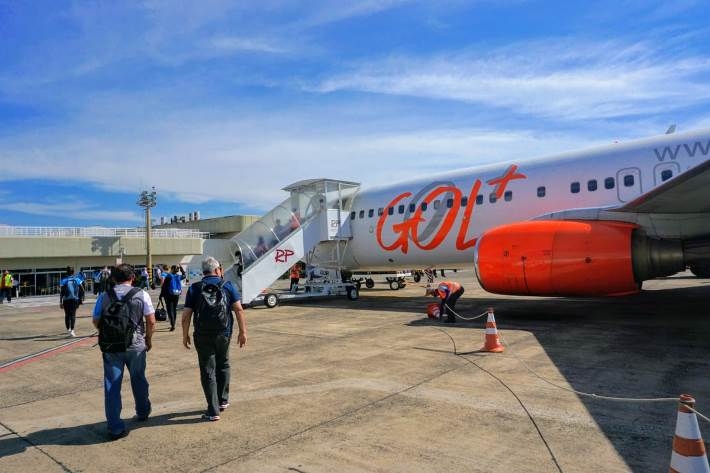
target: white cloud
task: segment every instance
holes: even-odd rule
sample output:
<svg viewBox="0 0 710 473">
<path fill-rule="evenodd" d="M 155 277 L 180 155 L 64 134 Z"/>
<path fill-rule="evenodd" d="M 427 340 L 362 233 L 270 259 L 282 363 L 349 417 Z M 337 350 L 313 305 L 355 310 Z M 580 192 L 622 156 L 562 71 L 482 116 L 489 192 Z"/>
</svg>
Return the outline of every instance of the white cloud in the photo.
<svg viewBox="0 0 710 473">
<path fill-rule="evenodd" d="M 426 58 L 396 57 L 354 66 L 351 71 L 326 78 L 311 89 L 324 93 L 343 91 L 361 91 L 382 94 L 449 100 L 507 109 L 513 112 L 569 120 L 604 119 L 666 112 L 710 99 L 710 57 L 668 57 L 642 43 L 623 45 L 615 42 L 590 44 L 562 41 L 515 45 L 487 53 L 467 52 Z"/>
<path fill-rule="evenodd" d="M 124 221 L 134 223 L 141 223 L 141 215 L 135 212 L 94 210 L 88 205 L 81 203 L 59 204 L 46 204 L 31 202 L 3 202 L 2 206 L 5 210 L 34 215 L 60 217 L 92 221 Z"/>
<path fill-rule="evenodd" d="M 230 53 L 239 52 L 255 52 L 281 54 L 288 52 L 288 49 L 279 45 L 272 41 L 260 38 L 250 38 L 221 36 L 211 39 L 211 46 L 218 52 Z"/>
<path fill-rule="evenodd" d="M 5 142 L 0 148 L 0 160 L 6 163 L 1 179 L 26 179 L 83 180 L 107 190 L 136 192 L 154 185 L 159 193 L 159 200 L 179 200 L 199 205 L 210 200 L 233 201 L 238 206 L 266 211 L 287 196 L 279 189 L 300 179 L 324 177 L 362 182 L 367 187 L 473 165 L 515 159 L 527 159 L 586 146 L 596 141 L 576 134 L 540 134 L 530 131 L 495 130 L 479 128 L 437 128 L 426 122 L 400 131 L 381 130 L 377 124 L 371 129 L 351 130 L 348 122 L 333 130 L 328 114 L 318 121 L 295 112 L 286 116 L 252 115 L 247 119 L 203 121 L 201 117 L 164 119 L 159 128 L 146 124 L 147 134 L 134 139 L 117 136 L 86 136 L 70 133 L 62 137 L 52 134 L 31 137 L 35 149 L 28 149 L 23 141 Z M 49 215 L 67 213 L 57 206 L 18 204 L 13 209 Z M 136 214 L 116 213 L 116 220 L 136 220 Z M 75 215 L 88 218 L 87 208 L 72 208 Z"/>
</svg>

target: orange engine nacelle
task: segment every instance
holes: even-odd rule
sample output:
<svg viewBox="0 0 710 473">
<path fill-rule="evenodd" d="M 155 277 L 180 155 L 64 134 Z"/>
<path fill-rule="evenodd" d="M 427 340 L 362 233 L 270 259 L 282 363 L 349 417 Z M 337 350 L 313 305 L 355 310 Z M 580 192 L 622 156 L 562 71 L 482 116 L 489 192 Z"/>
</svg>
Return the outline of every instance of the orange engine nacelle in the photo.
<svg viewBox="0 0 710 473">
<path fill-rule="evenodd" d="M 636 225 L 627 223 L 606 221 L 531 221 L 501 226 L 485 232 L 478 242 L 476 254 L 476 274 L 483 288 L 489 292 L 516 295 L 565 296 L 589 296 L 630 294 L 640 291 L 640 282 L 635 279 L 633 256 L 633 236 Z"/>
</svg>

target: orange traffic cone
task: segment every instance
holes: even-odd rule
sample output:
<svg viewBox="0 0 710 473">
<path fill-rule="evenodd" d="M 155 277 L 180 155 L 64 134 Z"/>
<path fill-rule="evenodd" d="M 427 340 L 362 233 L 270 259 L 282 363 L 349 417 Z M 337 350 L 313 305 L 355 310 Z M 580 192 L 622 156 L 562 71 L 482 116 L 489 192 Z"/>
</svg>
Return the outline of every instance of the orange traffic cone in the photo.
<svg viewBox="0 0 710 473">
<path fill-rule="evenodd" d="M 694 407 L 695 400 L 692 396 L 685 394 L 681 394 L 679 401 L 676 428 L 673 443 L 673 449 L 671 457 L 669 473 L 710 473 L 710 468 L 695 412 L 687 407 Z"/>
<path fill-rule="evenodd" d="M 488 308 L 488 313 L 485 334 L 485 345 L 478 351 L 500 353 L 506 349 L 500 342 L 494 316 L 493 308 Z"/>
<path fill-rule="evenodd" d="M 440 316 L 440 310 L 439 303 L 431 303 L 427 305 L 427 313 L 428 317 L 434 319 L 438 319 Z"/>
</svg>

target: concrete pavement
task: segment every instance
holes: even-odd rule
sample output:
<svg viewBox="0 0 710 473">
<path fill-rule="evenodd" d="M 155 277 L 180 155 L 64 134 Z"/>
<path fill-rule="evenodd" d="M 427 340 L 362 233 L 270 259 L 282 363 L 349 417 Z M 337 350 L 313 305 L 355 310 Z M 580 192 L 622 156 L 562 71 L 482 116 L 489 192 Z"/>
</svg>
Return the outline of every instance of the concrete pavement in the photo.
<svg viewBox="0 0 710 473">
<path fill-rule="evenodd" d="M 514 472 L 667 471 L 675 425 L 676 403 L 615 402 L 585 397 L 569 390 L 628 397 L 676 397 L 685 391 L 696 396 L 698 410 L 710 412 L 710 379 L 707 375 L 710 332 L 708 281 L 684 276 L 650 282 L 645 293 L 627 298 L 585 299 L 498 297 L 481 291 L 469 270 L 446 276 L 463 282 L 467 290 L 456 308 L 465 316 L 477 315 L 492 305 L 507 349 L 503 354 L 453 355 L 454 342 L 459 353 L 477 350 L 483 343 L 484 319 L 452 326 L 430 321 L 423 312 L 428 301 L 420 284 L 391 292 L 384 284 L 362 292 L 360 300 L 330 299 L 248 310 L 249 340 L 246 349 L 232 348 L 232 403 L 219 422 L 204 422 L 198 417 L 205 410 L 195 352 L 182 348 L 180 330 L 167 332 L 167 322 L 161 322 L 147 363 L 154 414 L 144 423 L 129 421 L 130 436 L 114 442 L 106 441 L 100 352 L 91 339 L 0 373 L 0 472 L 126 472 L 145 471 L 206 472 Z M 67 343 L 59 301 L 54 305 L 0 305 L 0 364 Z M 93 303 L 79 309 L 78 336 L 93 334 L 89 315 Z M 134 414 L 127 374 L 123 388 L 124 419 Z M 710 427 L 700 424 L 707 438 Z"/>
</svg>

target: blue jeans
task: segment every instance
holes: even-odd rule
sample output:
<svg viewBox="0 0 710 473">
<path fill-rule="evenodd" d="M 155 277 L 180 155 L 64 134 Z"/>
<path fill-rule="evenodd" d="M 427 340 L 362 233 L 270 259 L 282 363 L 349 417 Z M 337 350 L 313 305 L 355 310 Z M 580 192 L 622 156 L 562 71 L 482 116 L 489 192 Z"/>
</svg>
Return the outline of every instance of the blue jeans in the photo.
<svg viewBox="0 0 710 473">
<path fill-rule="evenodd" d="M 104 378 L 105 412 L 109 431 L 113 434 L 121 433 L 125 429 L 125 425 L 121 418 L 122 403 L 121 396 L 121 387 L 124 370 L 124 366 L 128 368 L 135 405 L 136 414 L 140 417 L 147 417 L 151 409 L 151 404 L 149 398 L 149 385 L 145 376 L 146 362 L 146 351 L 127 351 L 114 353 L 103 353 Z"/>
</svg>

